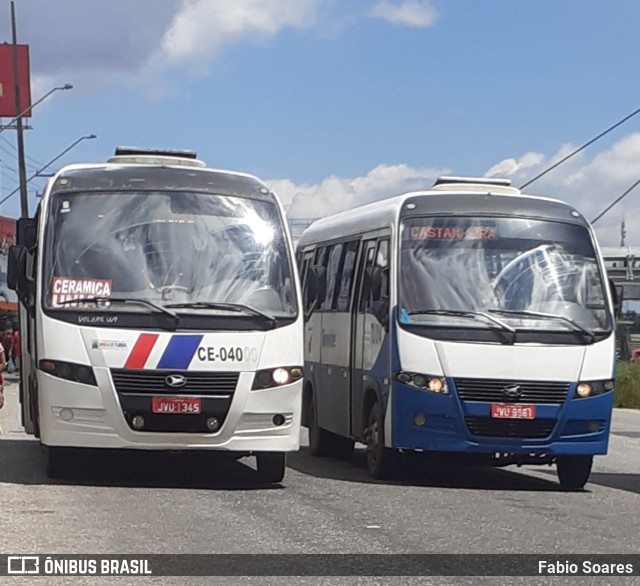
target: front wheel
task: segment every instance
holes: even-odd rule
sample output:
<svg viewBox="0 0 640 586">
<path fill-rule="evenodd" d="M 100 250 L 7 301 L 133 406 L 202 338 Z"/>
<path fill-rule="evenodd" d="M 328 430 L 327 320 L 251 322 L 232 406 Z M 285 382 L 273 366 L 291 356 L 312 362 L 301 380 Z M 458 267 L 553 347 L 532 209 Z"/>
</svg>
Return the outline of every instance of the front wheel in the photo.
<svg viewBox="0 0 640 586">
<path fill-rule="evenodd" d="M 367 420 L 367 425 L 364 431 L 364 441 L 366 445 L 366 457 L 368 470 L 373 477 L 377 479 L 384 479 L 392 477 L 396 473 L 398 456 L 394 450 L 385 447 L 384 442 L 384 422 L 381 405 L 376 402 L 371 406 Z"/>
<path fill-rule="evenodd" d="M 65 477 L 69 470 L 69 455 L 65 448 L 59 447 L 44 446 L 45 458 L 45 466 L 46 476 L 50 479 L 60 479 Z"/>
<path fill-rule="evenodd" d="M 282 452 L 266 452 L 257 454 L 256 457 L 257 468 L 258 472 L 266 482 L 273 484 L 282 482 L 285 474 L 286 464 L 286 454 Z"/>
<path fill-rule="evenodd" d="M 588 480 L 591 471 L 593 460 L 593 456 L 566 456 L 557 458 L 557 473 L 561 487 L 566 490 L 578 490 L 582 489 Z"/>
</svg>

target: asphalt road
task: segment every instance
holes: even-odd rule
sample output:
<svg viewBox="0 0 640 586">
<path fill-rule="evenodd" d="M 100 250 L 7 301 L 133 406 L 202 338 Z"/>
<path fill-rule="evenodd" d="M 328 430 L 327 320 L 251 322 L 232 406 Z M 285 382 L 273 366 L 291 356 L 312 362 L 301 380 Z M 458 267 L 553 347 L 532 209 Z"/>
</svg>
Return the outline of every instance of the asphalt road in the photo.
<svg viewBox="0 0 640 586">
<path fill-rule="evenodd" d="M 0 549 L 2 553 L 88 553 L 486 553 L 640 553 L 640 412 L 616 410 L 609 456 L 597 458 L 587 490 L 576 493 L 560 492 L 554 468 L 493 469 L 429 467 L 423 463 L 394 482 L 373 481 L 366 471 L 363 452 L 359 449 L 351 461 L 312 458 L 305 447 L 289 458 L 289 468 L 282 487 L 263 486 L 250 459 L 234 461 L 207 454 L 187 455 L 86 453 L 78 458 L 76 475 L 61 482 L 46 479 L 40 445 L 22 432 L 18 414 L 16 384 L 6 385 L 6 406 L 0 413 Z M 2 578 L 2 584 L 227 584 L 231 583 L 324 584 L 440 584 L 591 583 L 595 584 L 632 582 L 625 578 L 277 578 L 128 578 Z"/>
</svg>

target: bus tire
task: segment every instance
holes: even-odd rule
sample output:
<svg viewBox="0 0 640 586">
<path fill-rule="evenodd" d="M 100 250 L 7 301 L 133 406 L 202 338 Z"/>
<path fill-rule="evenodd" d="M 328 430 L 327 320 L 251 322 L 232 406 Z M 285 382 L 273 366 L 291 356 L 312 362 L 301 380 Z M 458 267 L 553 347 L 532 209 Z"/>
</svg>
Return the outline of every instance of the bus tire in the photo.
<svg viewBox="0 0 640 586">
<path fill-rule="evenodd" d="M 256 454 L 256 460 L 258 473 L 267 483 L 274 484 L 282 482 L 284 478 L 286 467 L 286 454 L 283 452 L 266 452 Z"/>
<path fill-rule="evenodd" d="M 370 407 L 364 432 L 364 442 L 366 446 L 366 458 L 368 470 L 373 477 L 377 479 L 386 479 L 395 475 L 398 455 L 394 450 L 385 447 L 384 442 L 384 420 L 380 403 L 376 401 Z"/>
<path fill-rule="evenodd" d="M 50 479 L 60 479 L 65 477 L 67 473 L 69 465 L 68 454 L 65 448 L 48 446 L 44 446 L 45 462 L 45 468 L 46 476 Z"/>
<path fill-rule="evenodd" d="M 581 490 L 588 480 L 591 471 L 593 460 L 593 456 L 567 456 L 558 458 L 556 464 L 558 477 L 561 487 L 565 490 Z"/>
<path fill-rule="evenodd" d="M 330 455 L 333 450 L 333 441 L 330 432 L 318 426 L 317 409 L 315 393 L 312 393 L 308 402 L 307 420 L 309 436 L 309 448 L 310 452 L 313 456 L 320 457 Z"/>
<path fill-rule="evenodd" d="M 35 379 L 30 379 L 27 384 L 30 386 L 29 401 L 30 402 L 29 406 L 34 436 L 36 439 L 40 439 L 39 411 L 38 388 Z"/>
<path fill-rule="evenodd" d="M 355 445 L 355 441 L 350 438 L 334 434 L 331 438 L 332 445 L 331 448 L 332 453 L 335 457 L 346 460 L 352 457 Z"/>
</svg>

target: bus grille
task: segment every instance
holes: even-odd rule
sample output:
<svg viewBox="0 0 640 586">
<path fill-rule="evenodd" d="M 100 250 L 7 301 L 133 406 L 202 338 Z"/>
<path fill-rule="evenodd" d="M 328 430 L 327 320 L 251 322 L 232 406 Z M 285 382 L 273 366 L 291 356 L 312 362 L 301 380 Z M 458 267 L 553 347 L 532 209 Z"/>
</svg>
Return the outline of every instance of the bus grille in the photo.
<svg viewBox="0 0 640 586">
<path fill-rule="evenodd" d="M 486 379 L 455 379 L 454 382 L 459 398 L 463 401 L 490 402 L 515 402 L 539 404 L 563 404 L 570 388 L 570 383 L 564 382 L 500 380 Z M 516 397 L 510 396 L 504 391 L 506 387 L 518 385 L 520 394 Z"/>
<path fill-rule="evenodd" d="M 141 370 L 112 369 L 111 373 L 117 393 L 151 394 L 155 396 L 162 395 L 178 396 L 183 394 L 190 395 L 205 395 L 232 394 L 235 390 L 240 373 L 212 372 Z M 183 387 L 175 388 L 168 386 L 164 380 L 170 375 L 180 375 L 185 377 L 186 383 Z"/>
<path fill-rule="evenodd" d="M 178 433 L 211 433 L 207 426 L 207 421 L 214 417 L 221 428 L 229 411 L 240 373 L 179 371 L 167 370 L 134 370 L 112 369 L 111 374 L 124 416 L 130 427 L 134 429 L 132 422 L 136 414 L 144 418 L 144 427 L 138 431 L 147 432 Z M 152 398 L 164 396 L 180 396 L 199 397 L 201 401 L 201 413 L 188 415 L 178 414 L 160 414 L 152 412 Z M 172 375 L 182 375 L 187 381 L 182 387 L 170 387 L 165 380 Z"/>
<path fill-rule="evenodd" d="M 527 420 L 505 419 L 498 419 L 483 417 L 465 417 L 465 422 L 469 431 L 472 435 L 492 437 L 511 438 L 535 438 L 539 439 L 548 437 L 552 432 L 556 422 L 556 419 L 539 419 Z"/>
</svg>

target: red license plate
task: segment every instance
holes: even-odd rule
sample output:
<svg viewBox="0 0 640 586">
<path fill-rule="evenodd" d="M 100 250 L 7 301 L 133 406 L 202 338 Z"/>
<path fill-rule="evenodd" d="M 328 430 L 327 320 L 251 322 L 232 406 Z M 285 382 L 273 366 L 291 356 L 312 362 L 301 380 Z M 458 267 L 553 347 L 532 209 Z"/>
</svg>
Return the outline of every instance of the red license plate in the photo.
<svg viewBox="0 0 640 586">
<path fill-rule="evenodd" d="M 201 414 L 201 398 L 171 397 L 152 397 L 152 412 L 160 414 Z"/>
<path fill-rule="evenodd" d="M 493 418 L 510 419 L 535 419 L 536 413 L 536 405 L 499 404 L 491 404 L 491 415 Z"/>
</svg>

